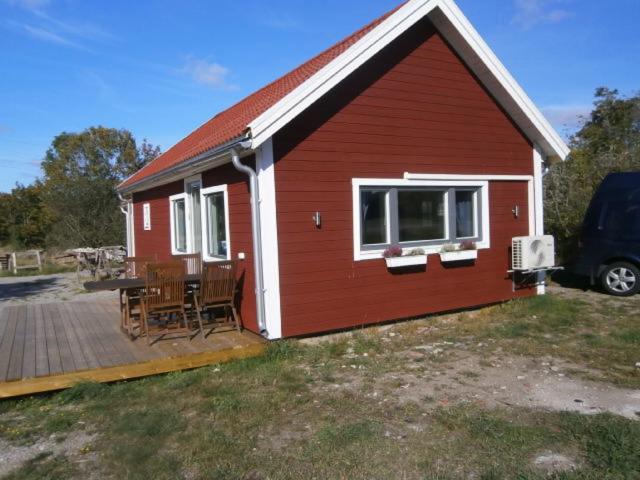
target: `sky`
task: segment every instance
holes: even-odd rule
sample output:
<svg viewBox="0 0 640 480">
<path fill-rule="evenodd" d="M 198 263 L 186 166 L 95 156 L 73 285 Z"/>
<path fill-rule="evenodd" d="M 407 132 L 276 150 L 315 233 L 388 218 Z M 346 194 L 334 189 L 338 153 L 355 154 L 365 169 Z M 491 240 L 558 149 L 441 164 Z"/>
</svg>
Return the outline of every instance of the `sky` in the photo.
<svg viewBox="0 0 640 480">
<path fill-rule="evenodd" d="M 39 165 L 54 136 L 62 132 L 76 132 L 95 125 L 130 129 L 139 141 L 145 138 L 165 150 L 220 111 L 273 80 L 397 5 L 401 0 L 181 0 L 0 0 L 0 191 L 9 191 L 17 182 L 28 184 L 41 175 Z M 640 72 L 640 0 L 457 0 L 460 7 L 517 80 L 563 136 L 571 135 L 591 109 L 595 88 L 602 86 L 619 89 L 625 95 L 638 93 Z"/>
</svg>

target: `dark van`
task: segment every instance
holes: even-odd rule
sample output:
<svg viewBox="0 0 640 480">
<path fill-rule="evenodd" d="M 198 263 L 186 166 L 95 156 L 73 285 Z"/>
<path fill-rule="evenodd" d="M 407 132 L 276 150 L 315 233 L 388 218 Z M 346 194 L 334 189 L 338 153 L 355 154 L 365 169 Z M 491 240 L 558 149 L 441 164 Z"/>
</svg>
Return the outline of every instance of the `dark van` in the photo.
<svg viewBox="0 0 640 480">
<path fill-rule="evenodd" d="M 582 230 L 578 255 L 574 268 L 575 273 L 590 277 L 592 286 L 599 282 L 608 293 L 618 296 L 630 296 L 640 292 L 640 172 L 611 174 L 606 177 L 593 198 L 586 215 Z"/>
</svg>

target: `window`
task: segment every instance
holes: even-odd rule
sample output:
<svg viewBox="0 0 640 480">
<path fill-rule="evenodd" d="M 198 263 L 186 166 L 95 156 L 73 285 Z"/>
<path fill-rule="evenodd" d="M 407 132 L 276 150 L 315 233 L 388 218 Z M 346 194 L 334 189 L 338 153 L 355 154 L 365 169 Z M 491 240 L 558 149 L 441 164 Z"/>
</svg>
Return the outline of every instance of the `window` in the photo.
<svg viewBox="0 0 640 480">
<path fill-rule="evenodd" d="M 488 248 L 488 181 L 450 181 L 378 180 L 354 179 L 354 214 L 359 216 L 354 218 L 354 243 L 356 260 L 379 257 L 388 246 L 396 244 L 406 249 L 422 248 L 429 253 L 439 252 L 443 244 L 458 244 L 468 240 L 476 242 L 479 248 Z"/>
<path fill-rule="evenodd" d="M 188 253 L 187 220 L 186 195 L 183 194 L 170 197 L 171 213 L 172 248 L 173 254 L 181 254 Z"/>
<path fill-rule="evenodd" d="M 230 249 L 228 235 L 229 230 L 228 217 L 228 208 L 227 191 L 226 184 L 222 186 L 207 188 L 202 191 L 202 203 L 204 206 L 202 224 L 204 228 L 203 244 L 205 247 L 203 254 L 206 260 L 225 260 L 230 259 Z"/>
</svg>

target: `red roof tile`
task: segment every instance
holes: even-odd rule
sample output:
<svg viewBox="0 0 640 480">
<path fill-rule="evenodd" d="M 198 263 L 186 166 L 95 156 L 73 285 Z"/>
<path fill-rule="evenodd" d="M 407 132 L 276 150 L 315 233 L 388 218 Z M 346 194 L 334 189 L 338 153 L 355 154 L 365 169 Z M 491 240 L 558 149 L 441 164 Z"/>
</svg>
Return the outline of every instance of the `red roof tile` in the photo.
<svg viewBox="0 0 640 480">
<path fill-rule="evenodd" d="M 282 77 L 252 94 L 233 106 L 214 117 L 122 183 L 119 188 L 130 186 L 152 175 L 157 174 L 243 135 L 251 122 L 340 55 L 399 8 L 399 6 L 381 17 Z"/>
</svg>

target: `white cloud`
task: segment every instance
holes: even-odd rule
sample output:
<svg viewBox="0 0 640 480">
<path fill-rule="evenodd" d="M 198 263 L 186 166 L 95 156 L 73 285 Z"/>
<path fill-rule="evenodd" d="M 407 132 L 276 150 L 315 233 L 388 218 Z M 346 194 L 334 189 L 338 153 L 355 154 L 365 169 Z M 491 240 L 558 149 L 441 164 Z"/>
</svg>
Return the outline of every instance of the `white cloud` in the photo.
<svg viewBox="0 0 640 480">
<path fill-rule="evenodd" d="M 593 105 L 583 105 L 575 104 L 573 105 L 550 105 L 542 108 L 542 111 L 545 116 L 557 129 L 565 131 L 569 136 L 577 131 L 582 126 L 584 122 L 589 116 L 593 108 Z"/>
<path fill-rule="evenodd" d="M 529 29 L 539 24 L 558 23 L 572 16 L 572 12 L 563 7 L 571 0 L 515 0 L 516 13 L 512 19 L 512 22 L 524 29 Z"/>
<path fill-rule="evenodd" d="M 34 38 L 47 42 L 70 47 L 78 48 L 82 49 L 83 47 L 72 41 L 56 33 L 46 29 L 25 24 L 23 24 L 22 27 L 27 34 Z"/>
<path fill-rule="evenodd" d="M 238 87 L 228 82 L 228 78 L 230 73 L 229 69 L 217 63 L 212 63 L 202 59 L 195 58 L 190 56 L 187 60 L 182 72 L 192 77 L 193 80 L 200 84 L 219 90 L 236 90 Z"/>
<path fill-rule="evenodd" d="M 4 0 L 4 2 L 10 5 L 20 7 L 28 10 L 35 11 L 40 11 L 50 3 L 50 0 Z"/>
</svg>

